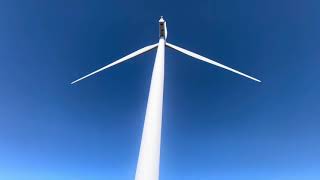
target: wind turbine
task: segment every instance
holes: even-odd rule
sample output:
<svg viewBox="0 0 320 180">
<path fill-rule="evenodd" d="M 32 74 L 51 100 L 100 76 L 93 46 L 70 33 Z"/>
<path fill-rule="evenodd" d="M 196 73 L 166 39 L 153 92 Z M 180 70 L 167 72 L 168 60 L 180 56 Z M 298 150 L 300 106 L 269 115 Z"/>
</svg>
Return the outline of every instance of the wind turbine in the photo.
<svg viewBox="0 0 320 180">
<path fill-rule="evenodd" d="M 194 58 L 222 68 L 258 82 L 262 82 L 261 81 L 251 76 L 245 74 L 239 71 L 226 66 L 217 62 L 195 53 L 167 42 L 166 43 L 167 34 L 166 22 L 161 15 L 159 22 L 160 33 L 159 31 L 159 42 L 156 44 L 150 45 L 138 50 L 99 69 L 76 80 L 70 84 L 73 84 L 95 74 L 108 68 L 128 60 L 153 49 L 157 47 L 157 52 L 153 69 L 151 83 L 149 93 L 142 136 L 139 155 L 135 176 L 135 180 L 158 180 L 159 178 L 160 147 L 161 139 L 162 113 L 163 103 L 164 72 L 165 54 L 165 47 L 169 47 L 182 53 L 190 56 Z"/>
</svg>

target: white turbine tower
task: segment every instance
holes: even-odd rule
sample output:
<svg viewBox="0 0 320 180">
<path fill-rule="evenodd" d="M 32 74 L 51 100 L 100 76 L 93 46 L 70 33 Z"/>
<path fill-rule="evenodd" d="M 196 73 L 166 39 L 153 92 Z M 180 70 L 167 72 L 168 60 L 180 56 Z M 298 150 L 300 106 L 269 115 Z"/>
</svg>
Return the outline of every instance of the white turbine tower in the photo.
<svg viewBox="0 0 320 180">
<path fill-rule="evenodd" d="M 163 98 L 164 76 L 165 50 L 165 46 L 169 47 L 180 52 L 200 60 L 230 71 L 258 82 L 262 82 L 255 78 L 219 63 L 197 54 L 182 48 L 166 42 L 167 36 L 167 32 L 166 23 L 162 17 L 161 17 L 159 21 L 160 34 L 159 36 L 160 38 L 157 44 L 150 45 L 136 51 L 130 54 L 83 77 L 79 79 L 72 82 L 71 84 L 73 84 L 88 77 L 108 68 L 130 59 L 134 57 L 144 53 L 157 47 L 157 52 L 153 69 L 151 82 L 143 130 L 138 161 L 136 171 L 135 180 L 158 180 L 159 178 L 160 147 L 161 139 L 162 111 Z"/>
</svg>

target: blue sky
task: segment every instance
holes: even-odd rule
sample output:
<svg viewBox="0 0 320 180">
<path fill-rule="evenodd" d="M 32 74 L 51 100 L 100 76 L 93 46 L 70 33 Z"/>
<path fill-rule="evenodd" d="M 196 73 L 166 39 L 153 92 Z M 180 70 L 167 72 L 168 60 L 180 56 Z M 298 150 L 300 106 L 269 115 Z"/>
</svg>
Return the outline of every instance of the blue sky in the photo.
<svg viewBox="0 0 320 180">
<path fill-rule="evenodd" d="M 0 179 L 9 180 L 128 180 L 134 177 L 152 68 L 156 51 L 152 51 L 135 59 L 103 72 L 74 86 L 68 83 L 135 50 L 158 41 L 158 19 L 162 14 L 167 21 L 169 42 L 211 58 L 262 80 L 260 84 L 178 53 L 170 49 L 166 50 L 166 65 L 160 177 L 167 180 L 181 179 L 186 180 L 313 180 L 320 179 L 320 85 L 319 81 L 320 73 L 320 18 L 320 1 L 277 0 L 261 1 L 248 0 L 184 1 L 78 1 L 43 1 L 37 0 L 23 1 L 0 1 Z"/>
</svg>

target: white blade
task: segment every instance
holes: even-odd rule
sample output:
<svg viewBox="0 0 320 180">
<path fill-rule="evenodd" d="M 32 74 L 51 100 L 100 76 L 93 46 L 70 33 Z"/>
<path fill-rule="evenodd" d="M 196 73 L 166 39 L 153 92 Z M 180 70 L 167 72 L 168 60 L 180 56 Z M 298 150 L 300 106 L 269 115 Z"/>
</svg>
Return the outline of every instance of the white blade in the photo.
<svg viewBox="0 0 320 180">
<path fill-rule="evenodd" d="M 255 78 L 245 74 L 236 70 L 219 63 L 215 61 L 214 61 L 202 56 L 187 50 L 174 45 L 167 42 L 166 43 L 167 46 L 183 53 L 192 57 L 206 62 L 222 68 L 230 71 L 243 76 L 258 82 L 262 82 L 261 81 Z"/>
<path fill-rule="evenodd" d="M 73 84 L 86 78 L 97 73 L 106 69 L 113 66 L 130 59 L 134 57 L 144 53 L 156 47 L 157 47 L 158 44 L 152 44 L 154 45 L 150 45 L 140 49 L 120 59 L 115 61 L 114 62 L 103 67 L 91 73 L 76 80 L 71 83 L 72 84 Z"/>
</svg>

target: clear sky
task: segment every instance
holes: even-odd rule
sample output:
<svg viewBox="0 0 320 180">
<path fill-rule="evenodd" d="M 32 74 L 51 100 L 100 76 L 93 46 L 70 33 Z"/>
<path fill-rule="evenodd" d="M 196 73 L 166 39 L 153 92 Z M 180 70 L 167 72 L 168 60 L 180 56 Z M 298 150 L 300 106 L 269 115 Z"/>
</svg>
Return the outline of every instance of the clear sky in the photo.
<svg viewBox="0 0 320 180">
<path fill-rule="evenodd" d="M 320 2 L 316 0 L 274 0 L 262 1 L 250 0 L 174 1 L 110 0 L 106 1 L 58 0 L 46 1 L 40 0 L 0 1 L 0 179 L 9 180 L 129 180 L 134 178 L 153 63 L 156 51 L 152 51 L 133 60 L 107 70 L 76 85 L 69 85 L 70 82 L 127 54 L 158 41 L 158 20 L 162 14 L 167 21 L 169 42 L 198 53 L 260 79 L 264 82 L 258 83 L 178 53 L 170 49 L 166 50 L 164 106 L 162 137 L 160 179 L 172 180 L 320 180 L 320 174 L 320 33 Z"/>
</svg>

